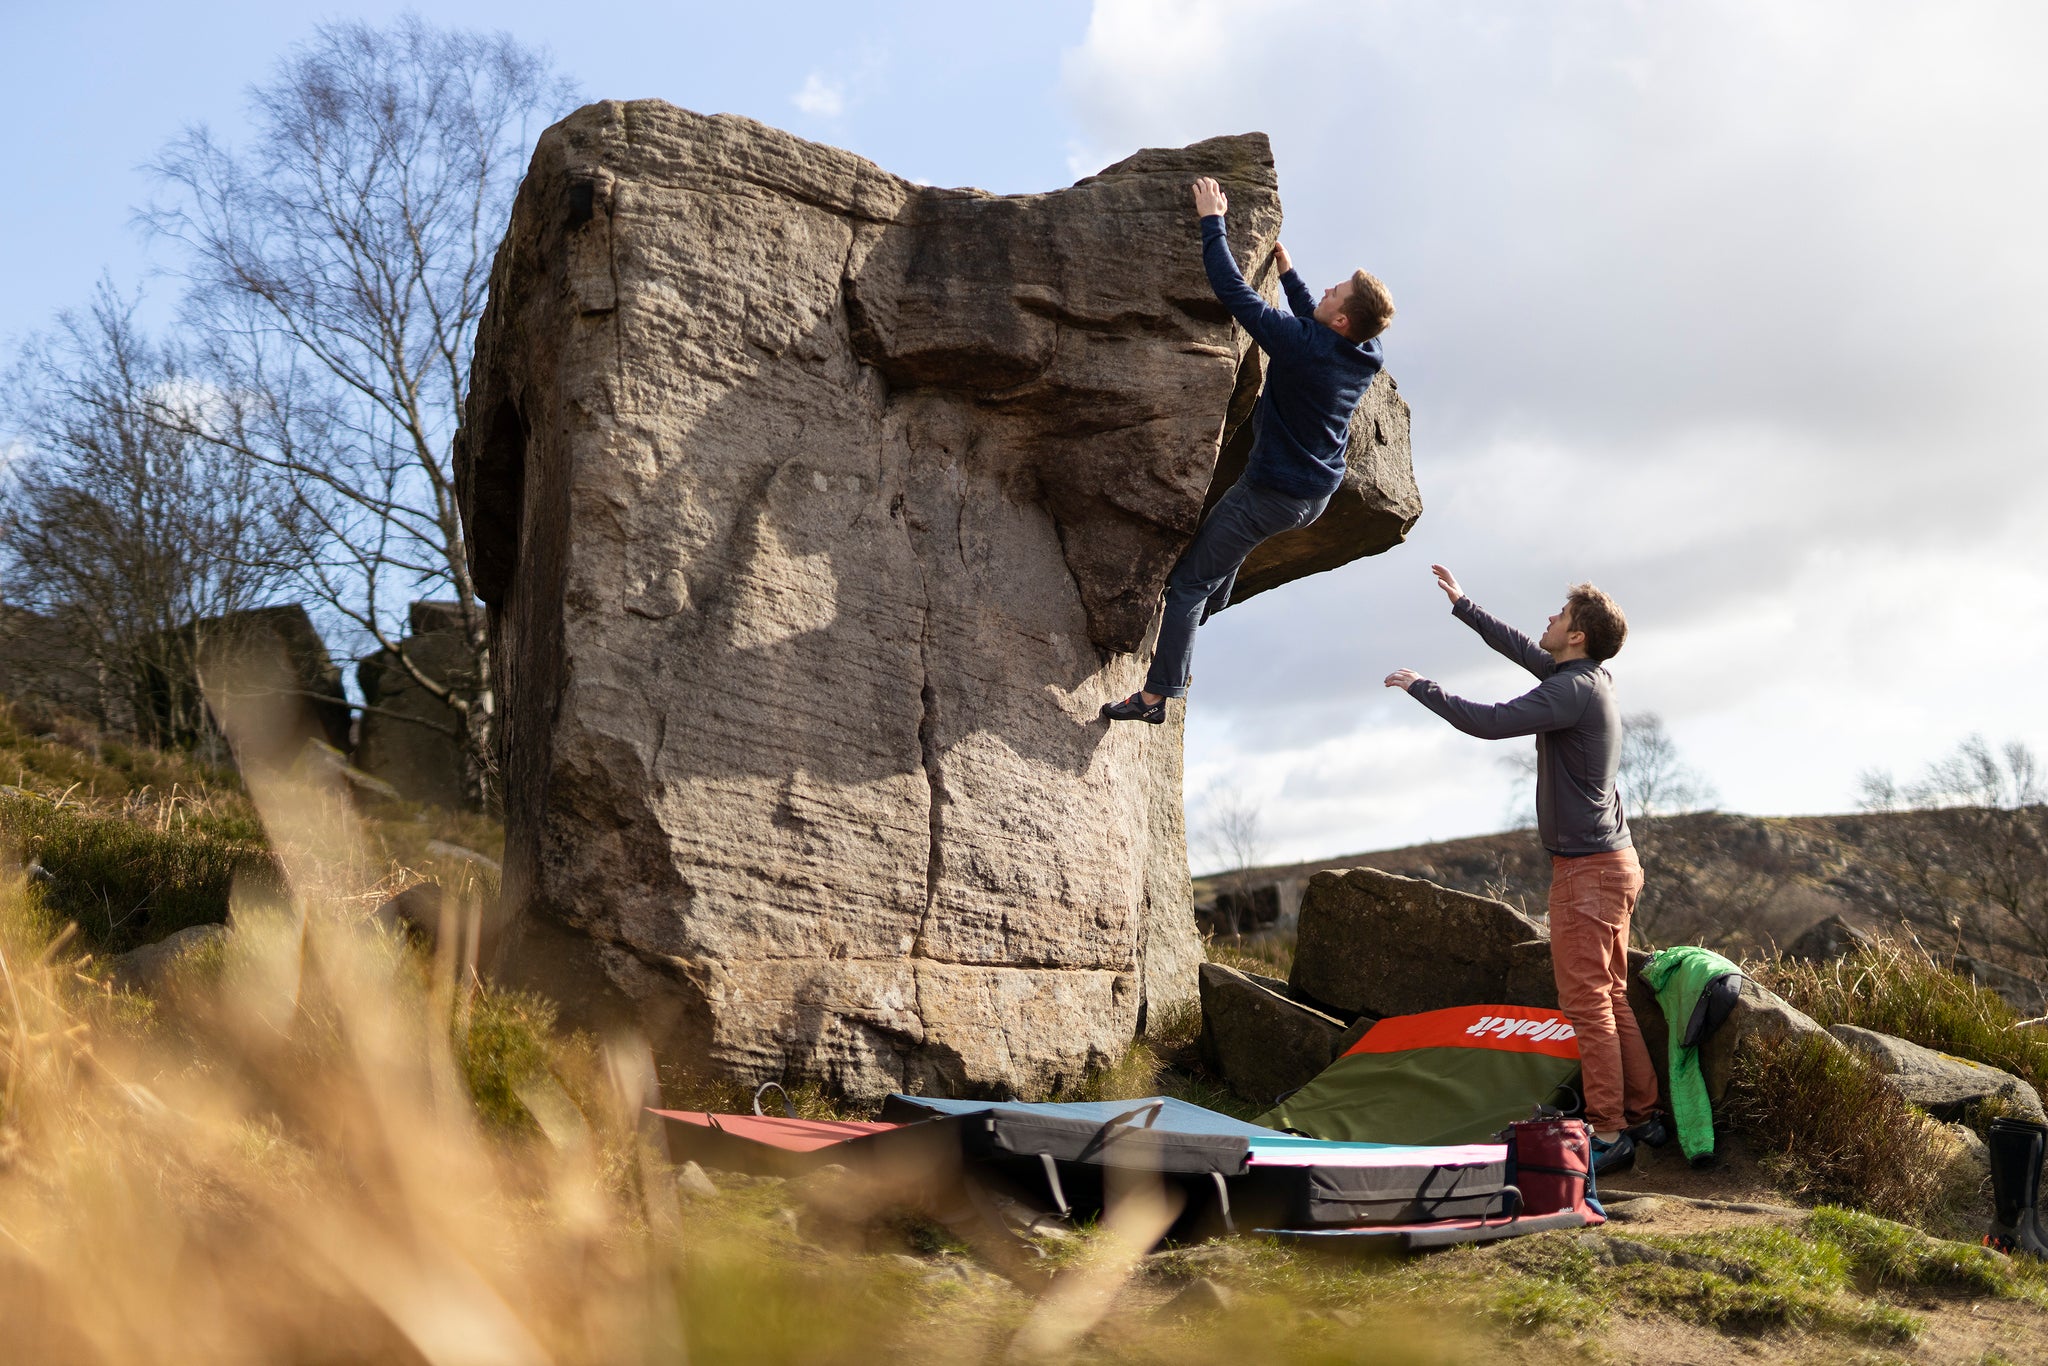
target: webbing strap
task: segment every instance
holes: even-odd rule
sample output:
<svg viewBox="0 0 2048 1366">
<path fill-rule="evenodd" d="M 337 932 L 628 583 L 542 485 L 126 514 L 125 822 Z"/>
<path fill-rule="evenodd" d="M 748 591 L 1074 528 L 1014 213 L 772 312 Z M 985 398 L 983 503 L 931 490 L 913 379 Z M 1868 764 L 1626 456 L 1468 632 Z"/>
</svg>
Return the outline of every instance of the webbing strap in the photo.
<svg viewBox="0 0 2048 1366">
<path fill-rule="evenodd" d="M 1226 1230 L 1233 1234 L 1237 1231 L 1232 1216 L 1227 1185 L 1222 1174 L 1212 1169 L 1209 1173 L 1216 1190 L 1218 1205 Z"/>
<path fill-rule="evenodd" d="M 1038 1154 L 1046 1180 L 1049 1192 L 1059 1213 L 1064 1217 L 1071 1217 L 1071 1211 L 1060 1180 L 1055 1160 L 1050 1153 L 1042 1151 Z"/>
</svg>

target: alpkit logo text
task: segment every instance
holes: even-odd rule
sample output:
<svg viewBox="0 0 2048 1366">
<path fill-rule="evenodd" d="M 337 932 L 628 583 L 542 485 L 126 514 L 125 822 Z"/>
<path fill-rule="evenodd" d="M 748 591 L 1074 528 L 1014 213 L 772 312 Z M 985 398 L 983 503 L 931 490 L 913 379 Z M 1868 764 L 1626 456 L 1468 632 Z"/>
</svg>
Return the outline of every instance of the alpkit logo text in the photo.
<svg viewBox="0 0 2048 1366">
<path fill-rule="evenodd" d="M 1576 1038 L 1576 1032 L 1568 1022 L 1556 1016 L 1541 1020 L 1485 1016 L 1464 1031 L 1469 1035 L 1491 1035 L 1502 1040 L 1524 1036 L 1532 1041 Z"/>
</svg>

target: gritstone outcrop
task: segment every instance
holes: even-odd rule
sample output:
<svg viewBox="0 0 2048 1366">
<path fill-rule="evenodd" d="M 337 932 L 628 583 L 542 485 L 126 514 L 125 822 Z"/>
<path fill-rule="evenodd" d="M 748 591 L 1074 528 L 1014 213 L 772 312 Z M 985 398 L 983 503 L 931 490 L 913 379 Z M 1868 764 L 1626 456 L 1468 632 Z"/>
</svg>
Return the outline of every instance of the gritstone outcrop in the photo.
<svg viewBox="0 0 2048 1366">
<path fill-rule="evenodd" d="M 1198 956 L 1185 861 L 1179 725 L 1106 727 L 1096 709 L 1136 687 L 1163 579 L 1198 524 L 1223 442 L 1249 412 L 1257 371 L 1201 274 L 1188 180 L 1214 173 L 1231 191 L 1233 248 L 1266 285 L 1280 213 L 1269 146 L 1258 134 L 1140 154 L 1058 193 L 1008 197 L 912 185 L 855 156 L 742 120 L 641 102 L 587 106 L 542 136 L 493 273 L 457 458 L 478 591 L 490 605 L 508 826 L 502 978 L 547 989 L 577 1018 L 629 1017 L 667 1065 L 751 1078 L 814 1079 L 853 1096 L 898 1088 L 1031 1093 L 1117 1055 L 1147 1012 L 1193 997 Z M 1396 543 L 1420 511 L 1406 461 L 1406 407 L 1383 379 L 1355 465 L 1353 556 Z M 1330 565 L 1319 541 L 1293 573 L 1267 566 L 1271 583 Z"/>
</svg>

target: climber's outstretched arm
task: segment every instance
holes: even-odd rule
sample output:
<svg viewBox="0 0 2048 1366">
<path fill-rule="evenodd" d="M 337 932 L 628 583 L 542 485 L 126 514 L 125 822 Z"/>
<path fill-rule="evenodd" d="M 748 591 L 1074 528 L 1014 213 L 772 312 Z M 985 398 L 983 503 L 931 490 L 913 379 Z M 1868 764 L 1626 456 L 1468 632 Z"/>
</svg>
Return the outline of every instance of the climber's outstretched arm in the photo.
<svg viewBox="0 0 2048 1366">
<path fill-rule="evenodd" d="M 1213 178 L 1205 177 L 1194 182 L 1193 191 L 1196 209 L 1201 218 L 1205 272 L 1218 299 L 1251 337 L 1270 356 L 1299 347 L 1305 327 L 1313 325 L 1272 307 L 1245 282 L 1228 245 L 1224 216 L 1228 206 L 1227 196 Z"/>
<path fill-rule="evenodd" d="M 1275 242 L 1275 259 L 1280 271 L 1280 281 L 1285 298 L 1294 316 L 1305 321 L 1313 319 L 1316 302 L 1308 287 L 1295 270 L 1290 255 L 1282 243 Z"/>
</svg>

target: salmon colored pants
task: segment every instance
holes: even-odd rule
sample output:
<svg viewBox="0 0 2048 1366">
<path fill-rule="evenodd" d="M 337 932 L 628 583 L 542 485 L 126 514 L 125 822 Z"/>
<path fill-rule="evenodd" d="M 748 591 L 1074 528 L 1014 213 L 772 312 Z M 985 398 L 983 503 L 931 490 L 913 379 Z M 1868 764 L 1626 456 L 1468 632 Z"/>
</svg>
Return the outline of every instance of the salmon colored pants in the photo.
<svg viewBox="0 0 2048 1366">
<path fill-rule="evenodd" d="M 1582 1080 L 1587 1124 L 1597 1132 L 1608 1133 L 1649 1118 L 1660 1094 L 1654 1066 L 1628 1000 L 1626 955 L 1631 915 L 1644 884 L 1640 863 L 1633 849 L 1571 858 L 1553 856 L 1553 879 L 1549 899 L 1551 955 L 1561 1009 L 1575 1029 L 1582 1063 Z"/>
</svg>

